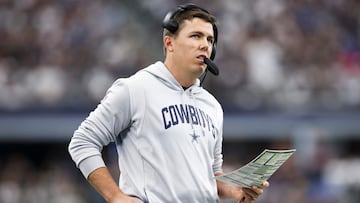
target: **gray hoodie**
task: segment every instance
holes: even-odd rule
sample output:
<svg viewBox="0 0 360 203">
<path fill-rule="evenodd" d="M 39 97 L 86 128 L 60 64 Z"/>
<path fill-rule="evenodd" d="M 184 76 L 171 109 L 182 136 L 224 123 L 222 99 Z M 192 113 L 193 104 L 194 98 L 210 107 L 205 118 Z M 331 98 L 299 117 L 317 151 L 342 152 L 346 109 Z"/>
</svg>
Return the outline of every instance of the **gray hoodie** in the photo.
<svg viewBox="0 0 360 203">
<path fill-rule="evenodd" d="M 74 134 L 69 145 L 69 151 L 74 161 L 86 178 L 94 170 L 105 165 L 101 155 L 102 148 L 112 142 L 116 143 L 120 173 L 119 187 L 126 194 L 137 197 L 143 202 L 158 203 L 214 203 L 219 201 L 214 174 L 222 171 L 222 144 L 223 112 L 222 108 L 216 99 L 199 85 L 199 80 L 192 86 L 184 90 L 171 74 L 162 62 L 157 62 L 137 72 L 129 78 L 119 79 L 110 87 L 105 96 L 97 107 L 81 124 Z"/>
</svg>

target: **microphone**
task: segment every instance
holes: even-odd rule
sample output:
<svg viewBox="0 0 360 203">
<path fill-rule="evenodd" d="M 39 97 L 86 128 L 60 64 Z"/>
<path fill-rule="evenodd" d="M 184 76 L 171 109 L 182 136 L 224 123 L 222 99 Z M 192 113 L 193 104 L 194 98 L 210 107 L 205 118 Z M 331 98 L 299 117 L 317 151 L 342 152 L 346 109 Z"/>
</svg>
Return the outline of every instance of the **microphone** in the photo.
<svg viewBox="0 0 360 203">
<path fill-rule="evenodd" d="M 219 76 L 219 70 L 217 66 L 208 58 L 205 57 L 204 59 L 204 63 L 207 65 L 207 69 L 213 74 L 217 76 L 218 74 Z"/>
</svg>

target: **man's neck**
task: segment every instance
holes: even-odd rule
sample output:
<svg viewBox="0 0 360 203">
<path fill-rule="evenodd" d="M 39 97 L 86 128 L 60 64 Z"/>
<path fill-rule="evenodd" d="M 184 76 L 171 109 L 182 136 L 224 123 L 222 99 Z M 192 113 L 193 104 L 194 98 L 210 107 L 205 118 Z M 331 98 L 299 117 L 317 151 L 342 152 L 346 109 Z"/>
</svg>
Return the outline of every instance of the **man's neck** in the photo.
<svg viewBox="0 0 360 203">
<path fill-rule="evenodd" d="M 177 66 L 165 60 L 164 65 L 165 63 L 165 66 L 178 82 L 181 86 L 185 89 L 191 86 L 196 83 L 196 78 L 191 78 L 193 77 L 188 75 L 187 76 L 186 71 L 182 70 L 181 67 L 177 67 Z"/>
</svg>

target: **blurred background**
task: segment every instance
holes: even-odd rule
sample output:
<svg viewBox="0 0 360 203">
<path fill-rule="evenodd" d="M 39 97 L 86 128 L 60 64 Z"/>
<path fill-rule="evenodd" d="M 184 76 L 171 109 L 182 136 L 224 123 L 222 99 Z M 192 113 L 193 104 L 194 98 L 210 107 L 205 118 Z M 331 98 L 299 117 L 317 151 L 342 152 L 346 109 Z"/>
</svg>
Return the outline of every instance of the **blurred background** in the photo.
<svg viewBox="0 0 360 203">
<path fill-rule="evenodd" d="M 266 148 L 277 149 L 297 148 L 297 152 L 270 179 L 271 186 L 257 202 L 262 203 L 315 203 L 360 202 L 360 5 L 358 0 L 209 0 L 192 1 L 206 8 L 218 18 L 219 38 L 215 62 L 221 68 L 219 77 L 208 75 L 203 85 L 222 103 L 225 112 L 224 131 L 224 170 L 229 171 L 245 164 Z M 80 174 L 67 153 L 67 145 L 74 130 L 103 97 L 106 90 L 116 78 L 128 76 L 157 60 L 163 60 L 161 22 L 168 10 L 186 1 L 164 0 L 143 1 L 139 0 L 0 0 L 0 203 L 98 203 L 104 201 Z M 115 148 L 111 143 L 104 151 L 104 157 L 116 180 L 119 173 L 116 165 Z M 222 203 L 234 202 L 222 199 Z"/>
</svg>

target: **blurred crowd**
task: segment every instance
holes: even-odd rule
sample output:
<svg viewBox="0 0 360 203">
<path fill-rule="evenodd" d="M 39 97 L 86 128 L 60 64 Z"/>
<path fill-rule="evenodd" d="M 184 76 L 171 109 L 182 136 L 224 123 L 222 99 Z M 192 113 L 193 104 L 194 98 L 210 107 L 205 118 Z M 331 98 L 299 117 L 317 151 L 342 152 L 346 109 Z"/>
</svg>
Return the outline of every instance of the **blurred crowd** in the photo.
<svg viewBox="0 0 360 203">
<path fill-rule="evenodd" d="M 0 160 L 0 203 L 47 203 L 88 203 L 88 199 L 86 195 L 90 195 L 85 184 L 81 185 L 80 177 L 74 167 L 70 165 L 70 161 L 66 159 L 65 150 L 59 150 L 60 148 L 53 145 L 51 146 L 46 144 L 40 145 L 27 145 L 21 144 L 17 145 L 11 144 L 6 145 L 2 144 Z M 54 150 L 54 146 L 58 149 L 58 153 Z"/>
<path fill-rule="evenodd" d="M 226 108 L 245 110 L 264 110 L 303 111 L 324 110 L 328 111 L 360 109 L 360 12 L 360 3 L 355 0 L 338 0 L 334 1 L 320 0 L 242 0 L 212 1 L 198 0 L 193 2 L 206 8 L 218 17 L 219 31 L 219 39 L 217 55 L 215 61 L 222 71 L 218 79 L 209 75 L 204 85 L 217 96 Z M 104 96 L 104 92 L 116 78 L 129 75 L 155 61 L 163 59 L 161 32 L 161 21 L 168 10 L 185 1 L 175 1 L 159 0 L 154 1 L 104 0 L 1 0 L 0 6 L 0 109 L 17 110 L 31 108 L 80 108 L 95 104 Z"/>
<path fill-rule="evenodd" d="M 66 143 L 8 144 L 3 143 L 0 157 L 0 203 L 105 203 L 104 199 L 91 187 L 71 160 L 66 151 Z M 360 159 L 348 156 L 349 150 L 338 150 L 332 141 L 320 140 L 316 143 L 315 150 L 307 157 L 301 157 L 303 152 L 297 151 L 269 180 L 271 185 L 256 203 L 352 203 L 360 201 L 360 176 L 358 172 L 360 168 Z M 258 142 L 246 141 L 224 142 L 224 172 L 229 172 L 242 166 L 254 158 L 265 148 L 282 149 L 295 148 L 290 140 L 275 140 Z M 119 177 L 115 145 L 111 144 L 104 148 L 103 154 L 106 163 L 115 180 Z M 234 201 L 224 199 L 220 203 L 235 203 Z M 360 156 L 358 148 L 356 156 Z"/>
<path fill-rule="evenodd" d="M 154 57 L 150 41 L 151 37 L 145 31 L 144 23 L 148 23 L 147 18 L 141 19 L 140 13 L 138 13 L 125 2 L 114 1 L 54 0 L 10 0 L 0 2 L 0 34 L 1 38 L 0 47 L 0 108 L 14 110 L 28 108 L 43 108 L 82 107 L 97 101 L 104 96 L 106 90 L 117 77 L 126 76 L 141 68 L 145 62 Z"/>
<path fill-rule="evenodd" d="M 194 0 L 193 2 L 206 8 L 218 18 L 219 37 L 215 62 L 221 68 L 219 77 L 208 75 L 204 84 L 223 104 L 225 110 L 256 111 L 308 112 L 319 111 L 331 112 L 360 110 L 360 2 L 355 0 L 236 0 L 216 1 Z M 131 0 L 0 0 L 0 111 L 49 110 L 87 110 L 99 102 L 116 78 L 128 76 L 155 61 L 163 58 L 161 21 L 168 10 L 186 1 L 153 0 L 149 1 Z M 61 149 L 54 150 L 45 143 L 24 151 L 21 144 L 4 149 L 5 144 L 0 142 L 0 203 L 11 203 L 34 202 L 39 203 L 92 203 L 103 201 L 85 181 L 66 154 L 66 143 L 61 144 Z M 339 143 L 325 141 L 316 142 L 314 146 L 306 144 L 297 148 L 313 146 L 298 151 L 297 158 L 289 161 L 271 180 L 271 186 L 258 203 L 302 202 L 317 203 L 360 202 L 360 185 L 360 171 L 359 152 L 354 153 Z M 261 151 L 259 144 L 252 146 L 245 142 L 233 143 L 224 141 L 225 170 L 234 169 L 244 164 Z M 268 143 L 262 147 L 287 148 L 293 147 Z M 114 158 L 110 158 L 111 164 L 116 162 Z M 40 153 L 33 152 L 42 148 Z M 358 148 L 354 143 L 353 148 Z"/>
<path fill-rule="evenodd" d="M 223 88 L 232 88 L 228 91 L 222 91 L 220 98 L 225 97 L 225 104 L 251 110 L 275 110 L 292 111 L 329 111 L 358 109 L 360 102 L 360 54 L 359 15 L 360 2 L 355 0 L 339 0 L 333 1 L 317 0 L 284 1 L 280 0 L 258 1 L 226 1 L 224 10 L 234 11 L 226 13 L 220 17 L 221 21 L 224 39 L 220 40 L 225 46 L 218 52 L 223 55 L 219 58 L 222 69 L 221 79 L 216 81 Z"/>
</svg>

